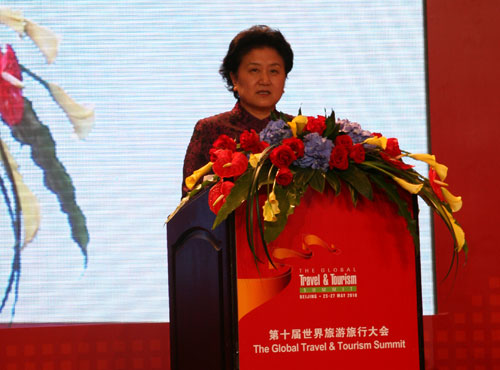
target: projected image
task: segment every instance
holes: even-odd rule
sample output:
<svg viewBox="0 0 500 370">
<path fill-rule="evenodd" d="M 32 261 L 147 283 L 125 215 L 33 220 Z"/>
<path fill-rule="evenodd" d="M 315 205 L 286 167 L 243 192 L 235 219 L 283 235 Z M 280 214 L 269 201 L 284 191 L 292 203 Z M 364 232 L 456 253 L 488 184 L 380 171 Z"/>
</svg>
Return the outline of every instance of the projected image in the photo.
<svg viewBox="0 0 500 370">
<path fill-rule="evenodd" d="M 283 1 L 233 1 L 229 10 L 226 1 L 156 1 L 138 0 L 98 2 L 87 0 L 3 1 L 0 7 L 0 44 L 2 61 L 0 138 L 2 151 L 0 217 L 0 296 L 3 300 L 0 323 L 81 322 L 149 322 L 168 321 L 168 272 L 164 221 L 180 202 L 183 160 L 196 120 L 230 110 L 236 102 L 217 72 L 230 40 L 240 31 L 258 23 L 279 29 L 291 44 L 296 58 L 277 109 L 295 116 L 300 108 L 306 116 L 334 110 L 338 118 L 359 122 L 364 129 L 400 139 L 400 146 L 414 153 L 427 152 L 422 4 L 413 2 L 390 1 L 315 1 L 293 4 Z M 424 273 L 424 310 L 433 311 L 429 215 L 425 210 L 419 215 Z"/>
<path fill-rule="evenodd" d="M 81 250 L 86 262 L 89 237 L 85 216 L 75 200 L 75 190 L 70 176 L 56 155 L 56 145 L 49 128 L 40 122 L 30 100 L 23 96 L 22 91 L 24 87 L 22 73 L 26 74 L 44 87 L 57 105 L 65 112 L 73 126 L 76 136 L 82 139 L 86 137 L 94 123 L 94 112 L 92 108 L 79 105 L 57 85 L 46 81 L 27 68 L 20 64 L 11 45 L 6 44 L 4 54 L 0 51 L 2 74 L 0 89 L 2 100 L 0 107 L 0 114 L 3 121 L 10 128 L 12 136 L 17 142 L 28 147 L 33 161 L 43 172 L 43 182 L 46 188 L 55 195 L 60 206 L 61 211 L 67 215 L 72 238 Z M 13 256 L 12 265 L 7 284 L 0 306 L 0 314 L 8 302 L 11 292 L 14 296 L 11 313 L 14 317 L 18 297 L 22 263 L 21 251 L 33 241 L 40 227 L 41 217 L 40 205 L 36 196 L 25 183 L 16 160 L 10 153 L 8 147 L 0 138 L 0 156 L 5 172 L 0 181 L 3 198 L 11 221 L 13 237 Z M 21 12 L 6 8 L 0 8 L 0 18 L 3 24 L 18 33 L 20 37 L 27 36 L 40 49 L 48 64 L 53 63 L 57 55 L 59 41 L 58 37 L 48 29 L 24 17 Z"/>
</svg>

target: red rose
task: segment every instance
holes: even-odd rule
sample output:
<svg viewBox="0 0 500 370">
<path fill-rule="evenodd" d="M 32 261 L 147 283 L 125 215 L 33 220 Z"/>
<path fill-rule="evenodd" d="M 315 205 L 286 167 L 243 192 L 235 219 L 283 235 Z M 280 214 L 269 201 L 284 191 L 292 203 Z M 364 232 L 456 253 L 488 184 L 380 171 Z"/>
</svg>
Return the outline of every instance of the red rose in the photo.
<svg viewBox="0 0 500 370">
<path fill-rule="evenodd" d="M 360 163 L 364 162 L 365 158 L 365 150 L 362 144 L 357 144 L 353 145 L 349 153 L 349 158 L 351 158 L 354 162 L 359 164 Z"/>
<path fill-rule="evenodd" d="M 236 149 L 236 143 L 233 139 L 228 136 L 224 134 L 221 134 L 215 141 L 212 146 L 212 148 L 217 149 L 227 149 L 233 151 L 237 150 Z"/>
<path fill-rule="evenodd" d="M 335 139 L 335 146 L 343 146 L 349 149 L 353 146 L 353 142 L 350 136 L 348 135 L 338 135 Z"/>
<path fill-rule="evenodd" d="M 399 147 L 398 140 L 395 138 L 389 138 L 387 141 L 387 145 L 385 151 L 388 155 L 392 157 L 396 157 L 400 155 L 401 153 L 401 151 Z"/>
<path fill-rule="evenodd" d="M 260 148 L 259 153 L 263 151 L 263 150 L 269 146 L 269 145 L 270 144 L 265 141 L 261 141 L 260 144 Z"/>
<path fill-rule="evenodd" d="M 211 188 L 209 192 L 208 199 L 210 209 L 216 214 L 217 214 L 226 201 L 226 198 L 229 194 L 231 190 L 235 183 L 228 181 L 220 181 Z"/>
<path fill-rule="evenodd" d="M 291 137 L 293 138 L 288 138 L 283 140 L 283 145 L 286 145 L 290 147 L 294 152 L 297 158 L 303 157 L 304 155 L 304 145 L 303 141 L 297 138 Z"/>
<path fill-rule="evenodd" d="M 216 161 L 214 163 L 212 168 L 215 174 L 222 178 L 238 176 L 245 172 L 248 166 L 248 159 L 243 153 L 239 152 L 233 152 L 227 149 L 220 149 L 215 152 Z"/>
<path fill-rule="evenodd" d="M 254 131 L 256 130 L 251 129 L 251 131 L 245 130 L 240 136 L 240 141 L 241 147 L 243 150 L 251 152 L 255 154 L 261 152 L 260 138 L 259 135 Z"/>
<path fill-rule="evenodd" d="M 215 140 L 209 152 L 210 156 L 210 161 L 214 163 L 217 159 L 216 152 L 221 149 L 229 150 L 231 151 L 235 151 L 236 149 L 236 143 L 233 139 L 228 136 L 224 134 L 222 134 Z"/>
<path fill-rule="evenodd" d="M 281 145 L 272 150 L 270 156 L 271 162 L 278 168 L 284 167 L 288 167 L 291 163 L 297 159 L 297 158 L 293 150 L 287 145 Z"/>
<path fill-rule="evenodd" d="M 293 179 L 293 174 L 289 168 L 287 167 L 283 167 L 281 168 L 280 168 L 276 175 L 276 181 L 279 185 L 286 186 L 290 184 Z"/>
<path fill-rule="evenodd" d="M 322 135 L 326 127 L 326 123 L 325 122 L 326 120 L 324 116 L 317 116 L 317 118 L 311 117 L 307 117 L 307 123 L 305 129 L 310 132 L 315 132 L 319 134 L 320 135 Z"/>
<path fill-rule="evenodd" d="M 399 169 L 406 170 L 407 170 L 414 167 L 415 166 L 409 165 L 400 160 L 394 158 L 390 156 L 385 152 L 381 150 L 380 154 L 381 158 L 386 162 Z"/>
<path fill-rule="evenodd" d="M 337 169 L 344 170 L 348 168 L 348 164 L 349 164 L 348 158 L 349 152 L 347 148 L 343 146 L 335 146 L 332 151 L 330 156 L 329 165 L 330 169 L 337 168 Z"/>
<path fill-rule="evenodd" d="M 3 120 L 10 126 L 20 123 L 24 112 L 24 101 L 21 88 L 14 85 L 0 77 L 0 114 Z M 0 74 L 5 72 L 21 81 L 22 79 L 21 70 L 14 52 L 10 45 L 7 45 L 5 55 L 0 51 Z"/>
<path fill-rule="evenodd" d="M 384 136 L 380 133 L 373 133 L 370 135 L 377 137 L 379 137 L 377 138 Z"/>
<path fill-rule="evenodd" d="M 442 201 L 444 201 L 445 200 L 442 192 L 441 185 L 435 183 L 435 182 L 437 175 L 437 174 L 434 168 L 431 167 L 429 170 L 429 178 L 430 184 L 434 192 L 438 198 Z"/>
</svg>

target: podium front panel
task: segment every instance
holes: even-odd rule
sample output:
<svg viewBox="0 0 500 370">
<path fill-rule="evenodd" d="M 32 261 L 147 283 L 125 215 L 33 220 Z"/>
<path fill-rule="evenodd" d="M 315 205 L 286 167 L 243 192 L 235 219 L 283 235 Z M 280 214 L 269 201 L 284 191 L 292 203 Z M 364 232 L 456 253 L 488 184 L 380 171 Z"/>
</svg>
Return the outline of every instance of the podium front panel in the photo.
<svg viewBox="0 0 500 370">
<path fill-rule="evenodd" d="M 260 248 L 258 268 L 248 246 L 246 235 L 245 212 L 240 208 L 235 215 L 237 259 L 239 363 L 240 370 L 251 370 L 343 368 L 360 369 L 376 368 L 406 370 L 423 368 L 423 355 L 421 347 L 421 309 L 415 245 L 404 220 L 398 213 L 396 207 L 380 194 L 376 194 L 373 202 L 362 198 L 354 208 L 348 191 L 343 191 L 338 197 L 331 193 L 321 194 L 308 189 L 280 236 L 268 246 L 275 263 L 275 268 L 268 261 Z"/>
</svg>

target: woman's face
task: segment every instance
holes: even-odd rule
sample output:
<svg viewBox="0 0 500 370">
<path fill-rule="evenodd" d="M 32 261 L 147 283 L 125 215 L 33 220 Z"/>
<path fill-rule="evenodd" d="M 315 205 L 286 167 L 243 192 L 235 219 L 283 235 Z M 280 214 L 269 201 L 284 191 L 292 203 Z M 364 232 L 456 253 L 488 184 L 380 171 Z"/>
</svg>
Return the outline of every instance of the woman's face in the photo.
<svg viewBox="0 0 500 370">
<path fill-rule="evenodd" d="M 268 117 L 271 112 L 275 109 L 275 105 L 280 99 L 284 91 L 286 76 L 285 68 L 283 59 L 274 48 L 267 47 L 262 47 L 253 49 L 243 56 L 236 74 L 231 73 L 231 78 L 233 83 L 234 89 L 238 93 L 241 105 L 251 114 L 260 119 Z"/>
</svg>

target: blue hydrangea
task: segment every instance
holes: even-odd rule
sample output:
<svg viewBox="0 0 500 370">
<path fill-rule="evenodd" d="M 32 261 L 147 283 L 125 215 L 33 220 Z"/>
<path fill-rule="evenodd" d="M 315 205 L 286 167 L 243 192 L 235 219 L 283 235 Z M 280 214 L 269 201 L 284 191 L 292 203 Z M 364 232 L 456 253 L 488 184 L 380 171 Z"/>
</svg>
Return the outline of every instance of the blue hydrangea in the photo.
<svg viewBox="0 0 500 370">
<path fill-rule="evenodd" d="M 310 168 L 322 170 L 324 172 L 328 171 L 330 155 L 334 145 L 331 140 L 324 138 L 317 133 L 310 133 L 305 136 L 303 140 L 304 142 L 304 156 L 295 161 L 294 164 L 303 168 Z"/>
<path fill-rule="evenodd" d="M 360 143 L 362 142 L 371 136 L 371 132 L 362 129 L 358 122 L 352 122 L 347 119 L 338 119 L 337 122 L 340 126 L 340 130 L 348 134 L 352 139 L 354 144 Z"/>
<path fill-rule="evenodd" d="M 291 129 L 288 124 L 284 121 L 280 119 L 275 121 L 270 121 L 266 127 L 260 132 L 260 139 L 270 144 L 271 145 L 278 144 L 284 139 L 289 138 L 293 136 Z"/>
</svg>

